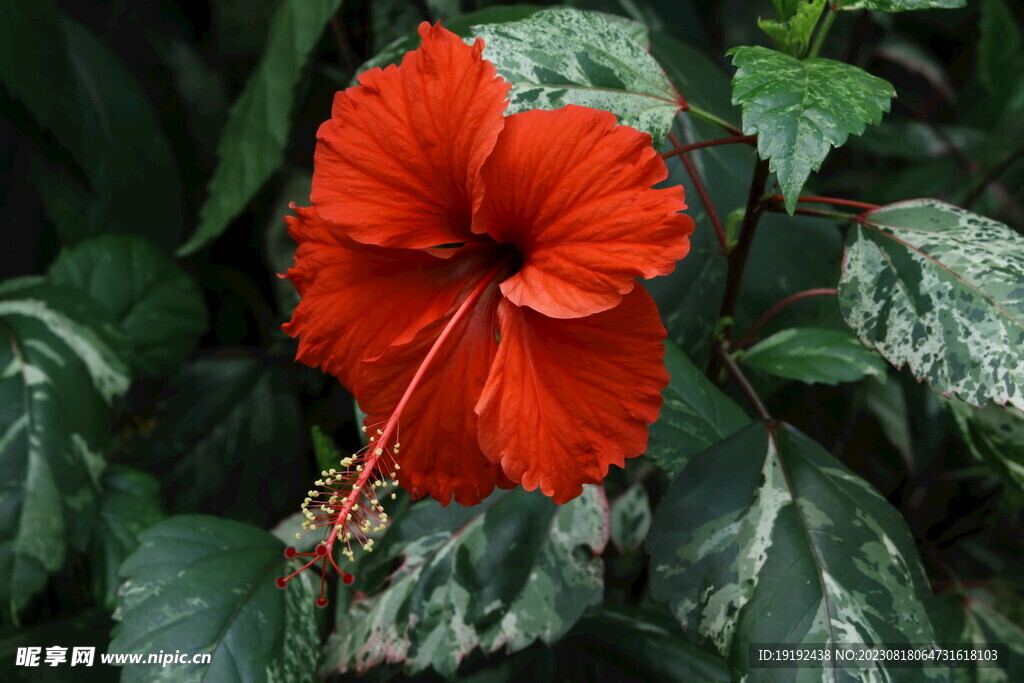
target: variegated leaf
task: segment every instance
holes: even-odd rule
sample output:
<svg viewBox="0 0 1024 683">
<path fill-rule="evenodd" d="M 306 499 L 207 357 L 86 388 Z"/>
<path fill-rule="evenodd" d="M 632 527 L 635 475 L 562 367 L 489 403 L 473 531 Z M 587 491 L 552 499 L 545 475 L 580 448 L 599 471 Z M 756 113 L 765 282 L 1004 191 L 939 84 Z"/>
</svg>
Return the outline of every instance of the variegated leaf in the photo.
<svg viewBox="0 0 1024 683">
<path fill-rule="evenodd" d="M 1024 240 L 1005 225 L 936 200 L 922 199 L 892 204 L 867 213 L 849 235 L 838 296 L 843 317 L 860 338 L 898 367 L 907 364 L 918 379 L 929 381 L 937 393 L 956 396 L 972 405 L 983 406 L 991 400 L 1001 405 L 1010 404 L 1024 411 Z"/>
<path fill-rule="evenodd" d="M 834 643 L 932 643 L 933 632 L 922 602 L 928 588 L 911 536 L 898 512 L 864 481 L 852 474 L 809 438 L 790 427 L 776 423 L 756 423 L 696 457 L 671 484 L 657 511 L 647 546 L 652 558 L 652 596 L 668 602 L 685 629 L 698 639 L 709 643 L 725 656 L 735 676 L 746 680 L 887 681 L 944 680 L 937 670 L 885 669 L 880 665 L 853 669 L 749 669 L 748 646 L 753 643 L 827 644 Z"/>
<path fill-rule="evenodd" d="M 600 14 L 570 9 L 552 9 L 538 12 L 520 21 L 474 27 L 473 34 L 485 40 L 484 57 L 493 62 L 499 74 L 512 83 L 507 114 L 533 109 L 553 109 L 572 104 L 610 111 L 616 115 L 619 122 L 650 134 L 656 148 L 660 148 L 682 101 L 659 65 L 621 22 Z"/>
<path fill-rule="evenodd" d="M 123 668 L 121 678 L 124 683 L 163 681 L 186 683 L 202 681 L 239 682 L 311 681 L 318 657 L 319 633 L 316 616 L 314 576 L 307 571 L 290 581 L 286 590 L 277 589 L 274 578 L 294 572 L 299 562 L 283 558 L 284 545 L 265 531 L 238 522 L 200 515 L 178 515 L 156 525 L 139 535 L 141 545 L 122 565 L 120 574 L 126 579 L 119 590 L 119 605 L 113 617 L 119 621 L 107 652 L 116 653 L 174 651 L 211 655 L 210 664 L 181 663 L 170 666 L 134 664 Z"/>
<path fill-rule="evenodd" d="M 488 653 L 503 647 L 514 653 L 539 639 L 550 644 L 570 629 L 587 606 L 599 602 L 603 591 L 603 564 L 598 556 L 608 541 L 607 503 L 602 489 L 587 486 L 581 496 L 559 507 L 537 491 L 499 491 L 476 507 L 441 506 L 432 501 L 417 504 L 398 517 L 380 544 L 385 552 L 363 567 L 352 588 L 368 595 L 354 600 L 339 620 L 327 646 L 325 671 L 362 671 L 384 662 L 403 662 L 411 673 L 431 668 L 451 676 L 463 658 L 477 646 Z M 389 576 L 389 569 L 400 559 L 399 567 Z"/>
<path fill-rule="evenodd" d="M 964 7 L 967 0 L 847 0 L 836 4 L 838 9 L 849 10 L 865 9 L 889 12 L 897 12 L 938 8 L 943 9 L 950 9 Z"/>
<path fill-rule="evenodd" d="M 0 517 L 0 598 L 15 613 L 45 584 L 49 574 L 63 566 L 67 546 L 85 550 L 96 514 L 95 504 L 110 438 L 111 404 L 128 389 L 130 378 L 123 359 L 127 354 L 127 344 L 105 312 L 75 289 L 52 284 L 36 277 L 7 281 L 0 286 L 0 471 L 4 471 L 0 494 L 3 513 Z"/>
<path fill-rule="evenodd" d="M 878 123 L 890 107 L 890 100 L 896 94 L 889 83 L 852 65 L 821 58 L 798 60 L 788 55 L 759 46 L 744 46 L 729 50 L 737 70 L 733 80 L 733 103 L 742 105 L 743 133 L 758 136 L 758 152 L 761 158 L 770 161 L 770 167 L 777 175 L 787 210 L 793 212 L 801 189 L 812 171 L 817 171 L 831 148 L 843 145 L 851 134 L 860 136 L 868 123 Z"/>
<path fill-rule="evenodd" d="M 610 512 L 610 537 L 615 547 L 621 552 L 634 551 L 641 547 L 651 526 L 652 513 L 647 493 L 641 484 L 634 484 L 612 502 Z"/>
</svg>

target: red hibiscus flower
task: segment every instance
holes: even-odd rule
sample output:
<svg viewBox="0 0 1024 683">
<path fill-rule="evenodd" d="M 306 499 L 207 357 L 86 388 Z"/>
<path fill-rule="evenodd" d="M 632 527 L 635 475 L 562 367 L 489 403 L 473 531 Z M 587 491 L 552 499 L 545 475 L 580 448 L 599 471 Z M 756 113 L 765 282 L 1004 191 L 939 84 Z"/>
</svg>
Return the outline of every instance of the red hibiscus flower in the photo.
<svg viewBox="0 0 1024 683">
<path fill-rule="evenodd" d="M 653 300 L 635 280 L 669 273 L 688 250 L 693 221 L 684 214 L 683 188 L 650 189 L 668 174 L 648 135 L 618 124 L 611 113 L 576 106 L 504 116 L 509 86 L 482 55 L 483 41 L 470 46 L 443 27 L 420 25 L 421 47 L 405 55 L 401 65 L 365 72 L 356 86 L 336 95 L 331 116 L 318 130 L 310 208 L 301 208 L 287 222 L 298 245 L 295 265 L 287 274 L 302 298 L 284 331 L 299 338 L 298 360 L 336 375 L 368 413 L 369 449 L 342 462 L 343 472 L 328 471 L 307 500 L 307 526 L 330 526 L 331 532 L 309 562 L 328 556 L 338 537 L 350 554 L 353 544 L 373 546 L 366 535 L 386 518 L 377 496 L 394 479 L 414 495 L 475 505 L 496 487 L 538 488 L 561 504 L 581 494 L 584 483 L 600 483 L 610 467 L 645 451 L 648 424 L 656 420 L 668 376 L 663 367 L 664 330 Z"/>
</svg>

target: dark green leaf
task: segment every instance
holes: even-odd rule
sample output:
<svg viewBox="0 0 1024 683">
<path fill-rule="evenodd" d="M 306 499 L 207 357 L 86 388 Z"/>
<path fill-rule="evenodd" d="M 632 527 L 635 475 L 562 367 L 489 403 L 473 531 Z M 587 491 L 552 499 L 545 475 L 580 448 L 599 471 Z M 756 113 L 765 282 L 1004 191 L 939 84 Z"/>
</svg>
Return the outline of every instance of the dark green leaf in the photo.
<svg viewBox="0 0 1024 683">
<path fill-rule="evenodd" d="M 289 509 L 289 490 L 280 484 L 284 472 L 296 472 L 297 463 L 303 462 L 299 406 L 282 371 L 263 359 L 248 357 L 209 357 L 187 364 L 171 378 L 159 398 L 155 425 L 150 433 L 136 437 L 126 450 L 134 462 L 150 471 L 163 470 L 164 492 L 169 499 L 170 510 L 212 512 L 263 525 L 275 520 L 275 511 Z M 261 501 L 256 507 L 251 500 Z"/>
<path fill-rule="evenodd" d="M 108 233 L 128 233 L 147 237 L 164 250 L 170 251 L 179 239 L 182 231 L 181 186 L 174 157 L 160 122 L 143 89 L 113 51 L 78 23 L 67 19 L 62 23 L 75 79 L 59 86 L 60 96 L 73 102 L 73 115 L 81 132 L 81 139 L 67 142 L 68 147 L 75 145 L 92 191 L 72 182 L 62 169 L 49 167 L 40 161 L 32 163 L 32 175 L 43 196 L 43 205 L 64 243 L 72 243 L 91 236 Z"/>
<path fill-rule="evenodd" d="M 165 516 L 160 502 L 159 481 L 150 475 L 115 463 L 105 470 L 101 482 L 102 492 L 100 501 L 98 525 L 93 538 L 90 556 L 93 579 L 93 593 L 97 602 L 113 610 L 116 605 L 116 591 L 120 583 L 116 575 L 120 565 L 139 546 L 138 535 L 151 526 L 163 520 Z"/>
<path fill-rule="evenodd" d="M 228 57 L 246 57 L 258 55 L 267 42 L 268 28 L 274 19 L 273 12 L 277 4 L 276 0 L 218 0 L 210 5 L 218 53 Z"/>
<path fill-rule="evenodd" d="M 658 420 L 651 428 L 647 453 L 660 467 L 673 476 L 683 469 L 691 457 L 746 426 L 749 422 L 747 415 L 729 398 L 713 385 L 682 351 L 674 343 L 666 342 L 665 364 L 671 379 L 663 394 L 664 403 Z"/>
<path fill-rule="evenodd" d="M 877 419 L 882 431 L 901 456 L 904 462 L 913 465 L 907 469 L 913 472 L 916 468 L 914 461 L 914 449 L 908 413 L 907 399 L 900 381 L 883 382 L 869 379 L 865 384 L 865 406 Z"/>
<path fill-rule="evenodd" d="M 175 366 L 191 352 L 206 327 L 205 305 L 199 288 L 175 263 L 143 238 L 120 235 L 104 235 L 63 250 L 50 270 L 50 277 L 55 281 L 74 286 L 89 295 L 112 315 L 133 345 L 132 367 L 141 374 L 158 374 Z"/>
<path fill-rule="evenodd" d="M 898 367 L 906 363 L 917 378 L 929 380 L 936 391 L 944 395 L 954 393 L 963 400 L 980 407 L 989 401 L 1024 408 L 1024 241 L 1004 225 L 939 201 L 926 199 L 896 203 L 865 214 L 863 222 L 850 232 L 838 297 L 844 318 L 860 338 Z"/>
<path fill-rule="evenodd" d="M 114 617 L 119 620 L 108 653 L 175 651 L 213 655 L 210 664 L 174 664 L 172 675 L 158 665 L 133 665 L 123 668 L 121 680 L 126 683 L 157 680 L 172 676 L 175 681 L 249 682 L 311 679 L 317 662 L 319 638 L 315 615 L 313 576 L 308 571 L 293 579 L 283 591 L 276 587 L 274 578 L 294 572 L 298 562 L 283 558 L 284 545 L 268 533 L 237 522 L 198 515 L 179 515 L 156 525 L 140 535 L 141 546 L 122 565 L 120 574 L 126 579 L 119 592 L 120 603 Z"/>
<path fill-rule="evenodd" d="M 0 283 L 0 469 L 4 474 L 0 492 L 4 513 L 0 518 L 0 600 L 16 613 L 45 584 L 48 574 L 62 567 L 67 546 L 84 549 L 92 533 L 96 499 L 110 441 L 111 404 L 128 389 L 130 378 L 123 362 L 124 342 L 103 310 L 75 290 L 32 278 Z"/>
<path fill-rule="evenodd" d="M 147 34 L 148 39 L 173 77 L 175 88 L 185 108 L 184 114 L 197 147 L 201 148 L 203 155 L 215 148 L 226 119 L 229 103 L 222 73 L 207 63 L 197 46 L 182 39 L 154 31 Z M 224 3 L 218 2 L 218 7 Z"/>
<path fill-rule="evenodd" d="M 634 484 L 611 503 L 610 518 L 610 538 L 619 552 L 634 551 L 641 547 L 648 533 L 651 522 L 651 509 L 647 494 L 642 485 Z"/>
<path fill-rule="evenodd" d="M 950 126 L 933 127 L 921 122 L 897 122 L 887 121 L 870 128 L 858 139 L 857 145 L 878 156 L 921 162 L 930 161 L 950 154 L 949 139 L 962 151 L 972 151 L 982 146 L 987 141 L 984 131 L 974 128 Z"/>
<path fill-rule="evenodd" d="M 839 4 L 839 9 L 848 10 L 866 9 L 890 12 L 897 12 L 935 8 L 944 9 L 950 9 L 964 7 L 967 0 L 846 0 Z"/>
<path fill-rule="evenodd" d="M 263 257 L 272 273 L 282 274 L 292 267 L 295 261 L 296 243 L 288 233 L 287 224 L 284 217 L 293 213 L 289 207 L 292 202 L 300 206 L 309 205 L 312 177 L 310 173 L 304 170 L 289 169 L 285 175 L 285 179 L 274 203 L 262 235 Z M 301 299 L 291 281 L 284 278 L 272 278 L 279 310 L 289 315 Z"/>
<path fill-rule="evenodd" d="M 886 377 L 887 365 L 881 357 L 863 346 L 855 336 L 847 331 L 830 330 L 813 328 L 789 328 L 764 339 L 742 354 L 741 359 L 744 364 L 757 370 L 780 377 L 811 383 L 834 384 L 857 381 L 868 375 L 877 377 L 884 381 Z"/>
<path fill-rule="evenodd" d="M 264 183 L 282 163 L 284 150 L 291 127 L 290 118 L 294 91 L 310 53 L 317 43 L 327 22 L 340 6 L 343 0 L 286 0 L 278 6 L 270 25 L 270 32 L 260 63 L 248 80 L 245 88 L 232 108 L 218 147 L 219 164 L 209 185 L 209 195 L 200 212 L 200 223 L 194 235 L 178 250 L 179 254 L 192 253 L 222 233 Z"/>
<path fill-rule="evenodd" d="M 565 667 L 576 675 L 575 680 L 608 681 L 656 681 L 688 683 L 724 682 L 731 678 L 723 660 L 689 643 L 670 616 L 635 606 L 602 605 L 589 611 L 555 649 L 555 658 L 570 659 L 572 665 Z M 554 677 L 548 680 L 571 680 L 567 677 Z M 583 662 L 585 674 L 579 674 Z"/>
<path fill-rule="evenodd" d="M 981 83 L 997 109 L 1002 111 L 1013 90 L 1015 83 L 1019 88 L 1024 72 L 1024 37 L 1014 14 L 1004 0 L 982 0 L 979 27 L 977 72 Z"/>
<path fill-rule="evenodd" d="M 937 625 L 937 642 L 962 644 L 966 646 L 986 649 L 994 644 L 1008 646 L 1009 659 L 1002 661 L 999 667 L 961 665 L 952 669 L 952 682 L 957 683 L 1011 683 L 1017 679 L 1017 673 L 1024 670 L 1024 626 L 1020 618 L 1024 611 L 1024 603 L 1018 590 L 994 582 L 984 587 L 958 588 L 939 597 L 932 620 Z"/>
<path fill-rule="evenodd" d="M 813 643 L 868 642 L 889 644 L 935 642 L 923 601 L 929 593 L 913 540 L 897 511 L 864 481 L 852 474 L 809 438 L 790 427 L 776 423 L 756 423 L 696 457 L 672 483 L 658 508 L 648 542 L 653 597 L 668 602 L 681 623 L 694 637 L 712 644 L 728 661 L 736 678 L 748 675 L 748 644 L 762 642 Z M 890 680 L 917 681 L 943 677 L 937 670 L 889 669 Z M 830 669 L 802 670 L 810 680 L 837 681 Z M 879 669 L 858 669 L 864 681 L 869 674 L 881 675 Z"/>
<path fill-rule="evenodd" d="M 795 208 L 797 196 L 812 171 L 817 171 L 830 148 L 843 145 L 850 134 L 861 135 L 867 123 L 878 123 L 895 93 L 890 84 L 851 65 L 820 58 L 800 60 L 767 48 L 746 46 L 730 50 L 737 72 L 733 80 L 733 102 L 742 105 L 744 134 L 758 135 L 758 151 L 761 158 L 770 160 L 770 167 L 777 175 L 789 212 Z"/>
<path fill-rule="evenodd" d="M 0 53 L 0 84 L 23 108 L 38 129 L 37 147 L 46 152 L 48 147 L 59 146 L 67 151 L 74 162 L 81 166 L 88 165 L 88 157 L 82 148 L 83 131 L 72 100 L 65 89 L 52 87 L 54 83 L 73 84 L 76 79 L 68 58 L 62 14 L 58 11 L 55 0 L 41 0 L 37 2 L 5 2 L 0 5 L 0 43 L 4 48 Z M 33 68 L 24 68 L 29 63 Z"/>
<path fill-rule="evenodd" d="M 58 619 L 9 631 L 0 636 L 0 660 L 8 664 L 4 668 L 4 683 L 64 683 L 67 679 L 67 669 L 46 666 L 28 667 L 15 666 L 19 647 L 41 647 L 40 660 L 44 660 L 46 644 L 59 644 L 69 648 L 68 657 L 72 656 L 71 647 L 92 647 L 97 652 L 102 652 L 110 640 L 110 631 L 113 625 L 109 610 L 99 607 L 91 607 Z M 99 665 L 99 657 L 94 657 L 94 667 L 76 666 L 74 683 L 110 683 L 112 669 Z"/>
<path fill-rule="evenodd" d="M 479 646 L 486 654 L 504 647 L 510 652 L 521 650 L 538 639 L 551 644 L 572 627 L 587 606 L 600 601 L 603 587 L 603 565 L 598 555 L 608 541 L 607 503 L 601 488 L 585 487 L 583 495 L 560 507 L 538 492 L 526 492 L 520 488 L 496 493 L 476 507 L 441 506 L 431 501 L 415 505 L 397 519 L 382 541 L 383 555 L 374 557 L 377 566 L 356 577 L 355 588 L 369 595 L 355 599 L 341 619 L 327 646 L 326 671 L 363 671 L 382 662 L 404 662 L 411 673 L 430 667 L 449 676 L 467 654 Z M 399 566 L 379 593 L 373 579 L 387 577 L 393 562 Z"/>
<path fill-rule="evenodd" d="M 332 439 L 321 430 L 319 426 L 314 425 L 311 430 L 311 437 L 318 466 L 323 470 L 327 470 L 338 467 L 338 464 L 342 458 L 341 452 L 334 443 Z"/>
<path fill-rule="evenodd" d="M 957 428 L 972 454 L 980 461 L 987 464 L 1000 479 L 1015 493 L 1018 500 L 1024 500 L 1024 423 L 1024 416 L 1018 410 L 1003 408 L 990 404 L 982 410 L 953 399 L 947 399 L 942 402 L 953 416 Z"/>
<path fill-rule="evenodd" d="M 473 34 L 485 40 L 484 57 L 492 61 L 501 76 L 512 83 L 507 114 L 533 109 L 555 109 L 570 103 L 610 111 L 618 117 L 619 122 L 650 134 L 656 148 L 660 147 L 680 106 L 678 95 L 658 64 L 620 23 L 600 14 L 568 9 L 554 9 L 538 12 L 525 19 L 511 23 L 482 25 L 473 29 Z"/>
</svg>

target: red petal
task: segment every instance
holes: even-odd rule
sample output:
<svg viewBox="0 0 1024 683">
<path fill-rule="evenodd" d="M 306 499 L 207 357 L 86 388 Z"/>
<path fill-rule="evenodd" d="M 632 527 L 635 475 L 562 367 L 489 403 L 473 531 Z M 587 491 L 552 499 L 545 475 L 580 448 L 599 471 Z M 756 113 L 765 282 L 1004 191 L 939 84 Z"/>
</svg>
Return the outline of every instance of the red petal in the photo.
<svg viewBox="0 0 1024 683">
<path fill-rule="evenodd" d="M 359 77 L 360 85 L 336 94 L 331 118 L 318 129 L 311 199 L 323 217 L 345 228 L 347 236 L 364 243 L 393 247 L 420 248 L 473 240 L 470 225 L 472 211 L 481 191 L 478 174 L 502 127 L 509 84 L 498 78 L 492 64 L 482 58 L 483 41 L 470 46 L 442 27 L 420 24 L 421 47 L 405 55 L 400 66 L 369 70 Z"/>
<path fill-rule="evenodd" d="M 503 301 L 499 307 L 500 345 L 488 380 L 477 406 L 480 445 L 489 460 L 500 462 L 507 476 L 529 490 L 539 487 L 557 503 L 564 503 L 581 494 L 583 483 L 600 484 L 611 464 L 624 465 L 624 459 L 642 454 L 646 447 L 649 423 L 656 421 L 662 401 L 660 393 L 670 379 L 663 366 L 663 340 L 666 335 L 652 298 L 641 286 L 636 288 L 615 308 L 585 318 L 559 321 Z"/>
<path fill-rule="evenodd" d="M 420 329 L 445 315 L 468 281 L 488 258 L 495 247 L 471 246 L 458 250 L 456 258 L 440 259 L 424 252 L 373 247 L 345 240 L 338 227 L 323 220 L 314 208 L 296 208 L 298 217 L 287 217 L 290 234 L 298 243 L 295 266 L 286 273 L 302 297 L 284 331 L 299 338 L 297 360 L 312 366 L 318 366 L 338 377 L 353 393 L 359 389 L 360 360 L 379 356 L 389 345 L 409 342 Z"/>
<path fill-rule="evenodd" d="M 654 191 L 651 186 L 667 177 L 666 165 L 650 144 L 650 136 L 625 126 L 616 126 L 612 113 L 574 106 L 552 111 L 535 110 L 509 116 L 493 151 L 482 171 L 486 193 L 472 228 L 477 232 L 487 232 L 500 242 L 517 245 L 525 260 L 521 270 L 501 285 L 507 299 L 555 318 L 576 318 L 612 308 L 635 286 L 634 278 L 668 274 L 687 252 L 694 223 L 690 217 L 675 212 L 686 208 L 682 187 Z"/>
<path fill-rule="evenodd" d="M 472 505 L 479 502 L 498 486 L 509 489 L 515 485 L 504 476 L 500 466 L 483 457 L 477 439 L 477 418 L 473 408 L 483 388 L 496 351 L 495 312 L 500 295 L 497 285 L 491 285 L 444 342 L 439 355 L 430 365 L 406 404 L 399 421 L 399 482 L 416 497 L 428 495 L 447 505 L 452 495 L 459 504 Z M 447 316 L 424 329 L 411 343 L 392 347 L 378 359 L 365 363 L 367 380 L 365 391 L 357 397 L 370 425 L 381 423 L 388 419 L 424 358 L 451 317 Z"/>
</svg>

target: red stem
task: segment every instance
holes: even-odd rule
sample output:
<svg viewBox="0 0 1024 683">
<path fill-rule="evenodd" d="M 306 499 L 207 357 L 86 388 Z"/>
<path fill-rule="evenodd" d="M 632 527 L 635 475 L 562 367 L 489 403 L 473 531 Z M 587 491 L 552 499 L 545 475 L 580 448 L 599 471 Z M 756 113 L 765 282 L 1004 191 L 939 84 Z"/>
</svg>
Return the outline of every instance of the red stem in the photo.
<svg viewBox="0 0 1024 683">
<path fill-rule="evenodd" d="M 792 211 L 793 215 L 800 215 L 835 220 L 851 221 L 859 223 L 863 222 L 860 215 L 846 214 L 839 212 L 822 211 L 797 207 Z M 777 213 L 788 214 L 785 208 L 770 204 L 764 209 L 770 212 Z"/>
<path fill-rule="evenodd" d="M 837 295 L 837 288 L 815 288 L 796 293 L 785 298 L 775 304 L 758 317 L 736 345 L 739 349 L 753 341 L 755 335 L 761 328 L 786 308 L 799 301 L 816 297 Z"/>
<path fill-rule="evenodd" d="M 879 205 L 844 199 L 831 197 L 802 195 L 797 198 L 798 203 L 814 203 L 863 209 L 864 210 L 875 210 L 880 208 Z M 785 202 L 782 194 L 774 194 L 769 197 L 770 201 L 781 203 Z"/>
<path fill-rule="evenodd" d="M 691 151 L 709 147 L 731 144 L 756 144 L 757 136 L 746 136 L 740 135 L 735 136 L 711 139 L 682 146 L 677 145 L 674 149 L 661 156 L 666 159 L 676 156 L 685 154 Z"/>
<path fill-rule="evenodd" d="M 680 158 L 699 195 L 718 238 L 723 252 L 728 252 L 727 238 L 721 221 L 698 171 L 688 158 L 683 153 Z M 669 139 L 677 150 L 682 149 L 676 136 L 670 132 Z"/>
</svg>

